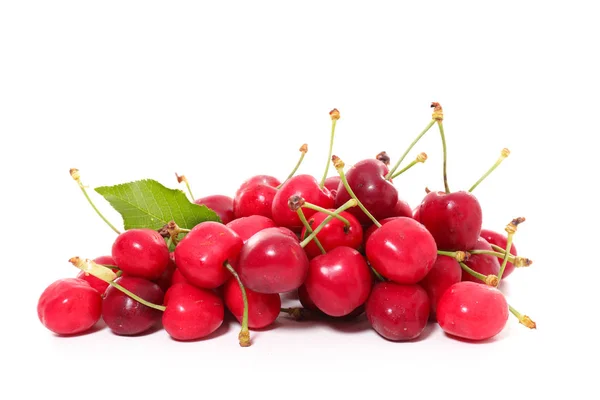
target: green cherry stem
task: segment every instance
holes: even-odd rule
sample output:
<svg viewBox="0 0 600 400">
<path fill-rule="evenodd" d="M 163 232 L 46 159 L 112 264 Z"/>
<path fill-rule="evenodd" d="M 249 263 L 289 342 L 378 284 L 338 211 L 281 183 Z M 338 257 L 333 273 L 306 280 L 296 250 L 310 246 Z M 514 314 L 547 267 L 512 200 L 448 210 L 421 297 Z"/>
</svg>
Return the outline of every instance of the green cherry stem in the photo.
<svg viewBox="0 0 600 400">
<path fill-rule="evenodd" d="M 465 264 L 463 262 L 459 262 L 461 268 L 472 276 L 482 281 L 487 285 L 495 287 L 497 286 L 499 282 L 496 276 L 494 275 L 489 275 L 487 276 L 477 272 L 470 268 Z"/>
<path fill-rule="evenodd" d="M 84 195 L 88 202 L 105 223 L 116 233 L 118 234 L 122 233 L 109 222 L 97 208 L 92 201 L 87 192 L 85 186 L 81 183 L 79 170 L 75 168 L 71 168 L 70 171 L 71 176 L 77 183 Z"/>
<path fill-rule="evenodd" d="M 243 313 L 240 332 L 238 336 L 240 347 L 247 347 L 251 345 L 250 335 L 248 325 L 248 305 L 247 294 L 244 286 L 239 276 L 235 270 L 227 260 L 224 264 L 225 268 L 232 274 L 237 281 L 240 288 L 242 294 L 243 304 Z"/>
<path fill-rule="evenodd" d="M 316 227 L 311 234 L 304 239 L 300 244 L 303 249 L 310 241 L 314 239 L 319 232 L 335 217 L 330 215 L 324 219 L 319 226 Z M 339 213 L 357 205 L 357 200 L 353 198 L 345 203 L 337 209 L 336 208 L 335 213 Z"/>
<path fill-rule="evenodd" d="M 143 299 L 114 281 L 109 281 L 108 283 L 128 296 L 142 304 L 148 307 L 164 312 L 166 309 L 166 307 L 162 305 L 158 305 L 147 301 Z"/>
<path fill-rule="evenodd" d="M 357 204 L 361 209 L 373 222 L 379 229 L 382 226 L 358 199 L 348 183 L 344 171 L 345 164 L 340 158 L 334 155 L 332 159 L 334 166 L 337 171 L 344 186 L 351 198 L 355 200 Z"/>
<path fill-rule="evenodd" d="M 385 178 L 388 180 L 393 178 L 391 178 L 397 169 L 408 154 L 410 151 L 424 135 L 435 123 L 437 121 L 434 119 L 432 119 L 422 132 L 415 139 L 406 150 L 399 160 L 398 160 L 394 166 L 388 173 Z"/>
<path fill-rule="evenodd" d="M 489 175 L 501 164 L 503 160 L 507 158 L 510 154 L 510 153 L 509 149 L 505 148 L 501 151 L 501 154 L 497 161 L 493 164 L 493 166 L 467 191 L 471 192 Z"/>
<path fill-rule="evenodd" d="M 520 323 L 527 327 L 531 329 L 536 329 L 536 323 L 529 317 L 520 313 L 513 307 L 509 304 L 509 311 L 518 319 Z"/>
<path fill-rule="evenodd" d="M 436 102 L 432 102 L 431 107 L 435 109 L 432 114 L 432 119 L 437 121 L 440 134 L 442 142 L 443 152 L 443 175 L 444 185 L 446 193 L 450 193 L 447 176 L 447 152 L 446 143 L 443 125 L 443 110 L 440 104 Z"/>
<path fill-rule="evenodd" d="M 505 254 L 505 249 L 501 247 L 490 243 L 491 246 L 495 251 L 500 252 L 503 254 Z M 501 257 L 503 257 L 502 255 Z"/>
<path fill-rule="evenodd" d="M 488 255 L 495 256 L 502 259 L 506 256 L 506 254 L 503 250 L 503 252 L 498 252 L 486 250 L 472 250 L 468 252 L 468 253 L 472 255 Z M 508 260 L 509 262 L 513 262 L 515 261 L 515 257 L 510 254 L 508 256 Z"/>
<path fill-rule="evenodd" d="M 507 233 L 507 243 L 505 253 L 501 267 L 498 273 L 498 280 L 501 280 L 506 266 L 508 262 L 510 251 L 512 244 L 513 237 L 517 230 L 517 226 L 521 223 L 525 221 L 525 217 L 519 217 L 514 219 L 506 226 L 505 230 Z"/>
<path fill-rule="evenodd" d="M 304 199 L 297 195 L 293 195 L 288 200 L 288 205 L 291 210 L 296 212 L 299 218 L 304 226 L 306 231 L 309 235 L 313 233 L 312 228 L 309 223 L 306 219 L 305 215 L 302 209 L 302 207 L 305 203 Z M 315 243 L 321 252 L 323 254 L 327 253 L 326 252 L 319 240 L 315 235 L 314 239 Z"/>
<path fill-rule="evenodd" d="M 418 155 L 416 159 L 414 160 L 408 165 L 398 172 L 391 176 L 390 180 L 395 178 L 408 170 L 418 163 L 424 163 L 427 159 L 427 154 L 423 152 Z"/>
<path fill-rule="evenodd" d="M 187 188 L 187 189 L 192 201 L 196 200 L 192 193 L 191 188 L 189 184 L 189 182 L 185 176 L 186 175 L 181 175 L 181 176 L 176 173 L 175 173 L 178 183 L 184 182 Z"/>
<path fill-rule="evenodd" d="M 469 258 L 469 254 L 465 252 L 461 251 L 457 251 L 453 252 L 438 250 L 437 253 L 439 255 L 450 257 L 460 262 L 467 260 Z"/>
<path fill-rule="evenodd" d="M 330 136 L 329 151 L 325 171 L 323 176 L 320 182 L 320 188 L 323 189 L 324 185 L 327 178 L 329 167 L 329 161 L 332 155 L 333 146 L 336 126 L 337 122 L 340 118 L 340 112 L 336 109 L 334 109 L 329 112 L 332 122 L 332 124 Z"/>
<path fill-rule="evenodd" d="M 329 215 L 331 215 L 345 224 L 346 228 L 350 228 L 350 222 L 344 217 L 338 214 L 335 214 L 335 212 L 313 204 L 312 203 L 304 202 L 302 206 L 302 207 L 310 209 L 319 212 Z"/>
<path fill-rule="evenodd" d="M 280 189 L 287 181 L 293 177 L 299 168 L 302 163 L 305 156 L 308 150 L 308 144 L 304 144 L 300 147 L 299 151 L 301 152 L 301 155 L 297 163 L 294 168 L 288 176 L 281 184 L 277 186 L 277 189 Z"/>
<path fill-rule="evenodd" d="M 376 278 L 381 282 L 385 282 L 385 278 L 377 271 L 370 265 L 369 265 Z"/>
</svg>

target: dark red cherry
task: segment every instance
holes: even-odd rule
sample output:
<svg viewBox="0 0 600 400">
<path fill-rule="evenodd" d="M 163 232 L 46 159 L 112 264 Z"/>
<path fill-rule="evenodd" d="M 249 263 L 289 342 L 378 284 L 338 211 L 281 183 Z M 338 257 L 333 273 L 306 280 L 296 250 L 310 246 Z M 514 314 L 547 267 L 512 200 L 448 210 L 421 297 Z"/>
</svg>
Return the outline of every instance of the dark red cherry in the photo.
<svg viewBox="0 0 600 400">
<path fill-rule="evenodd" d="M 361 246 L 363 237 L 363 231 L 362 227 L 356 218 L 352 215 L 345 211 L 338 214 L 347 219 L 350 224 L 348 228 L 343 222 L 336 218 L 331 219 L 319 232 L 316 237 L 320 242 L 326 252 L 341 246 L 351 247 L 349 248 L 357 249 Z M 310 226 L 314 229 L 319 226 L 329 215 L 322 212 L 317 212 L 312 215 L 308 221 Z M 314 240 L 306 245 L 304 249 L 309 257 L 313 258 L 321 254 L 319 249 Z M 302 239 L 308 235 L 306 228 L 303 228 L 301 234 Z"/>
<path fill-rule="evenodd" d="M 181 283 L 172 286 L 167 293 L 168 297 L 168 302 L 165 310 L 162 316 L 162 323 L 164 328 L 171 337 L 176 340 L 185 341 L 200 339 L 209 335 L 215 331 L 222 325 L 224 318 L 224 308 L 222 300 L 211 290 L 197 288 L 189 284 Z"/>
<path fill-rule="evenodd" d="M 159 278 L 167 266 L 170 258 L 168 247 L 163 237 L 156 231 L 149 229 L 144 228 L 140 229 L 130 229 L 120 234 L 112 245 L 112 256 L 118 267 L 127 275 L 153 280 Z"/>
<path fill-rule="evenodd" d="M 490 230 L 482 229 L 480 235 L 483 238 L 489 243 L 500 247 L 506 250 L 507 240 L 506 235 Z M 505 269 L 503 273 L 502 278 L 503 279 L 510 275 L 514 270 L 515 268 L 512 262 L 507 262 Z M 514 256 L 518 256 L 517 251 L 514 240 L 511 245 L 510 253 Z M 498 258 L 499 264 L 501 265 L 503 261 L 503 258 Z"/>
<path fill-rule="evenodd" d="M 385 179 L 388 169 L 386 165 L 380 161 L 375 159 L 367 159 L 359 162 L 350 168 L 346 173 L 346 177 L 349 185 L 358 199 L 373 216 L 377 220 L 384 219 L 394 215 L 394 210 L 398 202 L 398 192 L 391 182 Z M 339 207 L 351 198 L 343 184 L 340 182 L 335 200 L 335 207 Z M 364 225 L 371 222 L 369 218 L 359 207 L 354 207 L 348 210 Z"/>
<path fill-rule="evenodd" d="M 260 215 L 250 215 L 252 216 L 238 218 L 228 223 L 227 227 L 231 229 L 239 235 L 241 239 L 245 242 L 253 235 L 261 230 L 268 228 L 277 226 L 273 220 L 267 217 Z"/>
<path fill-rule="evenodd" d="M 76 277 L 80 279 L 84 280 L 89 284 L 101 294 L 103 294 L 109 285 L 108 283 L 92 275 L 88 274 L 81 270 Z M 93 261 L 98 264 L 109 266 L 111 265 L 116 266 L 116 264 L 112 257 L 113 256 L 101 256 L 94 259 Z"/>
<path fill-rule="evenodd" d="M 421 222 L 420 219 L 420 205 L 418 205 L 413 211 L 412 215 L 415 220 L 419 222 Z"/>
<path fill-rule="evenodd" d="M 349 247 L 337 247 L 327 253 L 316 257 L 310 261 L 309 271 L 304 285 L 309 296 L 317 307 L 326 314 L 335 317 L 341 317 L 349 314 L 365 302 L 369 296 L 372 284 L 372 278 L 370 269 L 362 255 L 354 249 Z"/>
<path fill-rule="evenodd" d="M 229 261 L 233 266 L 244 241 L 232 230 L 223 224 L 211 221 L 205 221 L 195 226 L 181 241 L 175 248 L 175 261 L 178 269 L 189 282 L 197 287 L 211 289 L 221 286 L 232 275 L 224 266 L 224 262 Z"/>
<path fill-rule="evenodd" d="M 148 330 L 160 322 L 161 316 L 161 311 L 147 306 L 140 303 L 114 287 L 110 286 L 106 291 L 102 303 L 102 317 L 106 324 L 115 334 L 122 335 L 134 335 L 142 333 Z M 157 305 L 162 305 L 164 298 L 164 293 L 157 284 L 148 280 L 142 278 L 130 276 L 121 276 L 114 281 L 144 300 Z"/>
<path fill-rule="evenodd" d="M 414 284 L 424 278 L 431 269 L 437 257 L 437 250 L 435 242 L 431 234 L 419 223 L 411 218 L 400 217 L 387 223 L 372 233 L 366 244 L 366 255 L 373 268 L 381 275 L 395 282 L 403 284 Z"/>
<path fill-rule="evenodd" d="M 366 315 L 374 330 L 383 337 L 392 341 L 405 341 L 414 339 L 420 336 L 426 327 L 430 310 L 430 302 L 426 291 L 418 284 L 403 285 L 392 282 L 380 282 L 375 284 L 366 304 Z"/>
<path fill-rule="evenodd" d="M 418 217 L 420 222 L 430 231 L 436 242 L 438 249 L 450 251 L 460 250 L 465 251 L 474 247 L 479 237 L 482 225 L 482 210 L 478 201 L 471 193 L 463 191 L 450 193 L 440 192 L 429 192 L 421 203 Z"/>
<path fill-rule="evenodd" d="M 308 310 L 317 312 L 322 313 L 314 303 L 310 297 L 308 293 L 305 285 L 303 284 L 297 289 L 298 298 L 302 306 Z"/>
<path fill-rule="evenodd" d="M 219 217 L 222 223 L 226 224 L 235 219 L 233 208 L 233 198 L 223 195 L 211 195 L 204 197 L 200 198 L 194 201 L 194 203 L 199 205 L 203 205 L 214 211 Z"/>
<path fill-rule="evenodd" d="M 445 291 L 438 304 L 437 311 L 437 320 L 440 326 L 447 334 L 471 340 L 483 340 L 491 338 L 501 332 L 507 323 L 509 310 L 507 301 L 502 293 L 496 288 L 482 284 L 471 282 L 458 282 Z"/>
<path fill-rule="evenodd" d="M 490 255 L 480 254 L 470 255 L 468 260 L 464 262 L 469 268 L 486 276 L 491 275 L 498 275 L 500 268 L 500 264 L 497 257 Z M 486 240 L 480 237 L 475 244 L 470 250 L 479 250 L 494 251 Z M 477 283 L 483 283 L 480 279 L 474 277 L 465 271 L 462 271 L 462 281 L 471 281 Z"/>
<path fill-rule="evenodd" d="M 341 179 L 339 175 L 333 175 L 335 176 L 328 177 L 325 181 L 324 186 L 331 192 L 334 199 L 337 194 L 337 191 L 341 181 Z"/>
<path fill-rule="evenodd" d="M 413 213 L 411 208 L 409 204 L 404 200 L 399 198 L 393 211 L 393 216 L 400 217 L 406 217 L 413 218 Z"/>
<path fill-rule="evenodd" d="M 248 327 L 251 329 L 262 329 L 272 324 L 280 314 L 281 304 L 281 299 L 279 294 L 275 293 L 266 294 L 253 291 L 251 289 L 245 288 L 248 304 Z M 223 289 L 224 302 L 228 309 L 241 324 L 242 321 L 244 305 L 241 290 L 236 279 L 232 277 L 224 284 Z"/>
<path fill-rule="evenodd" d="M 437 307 L 440 298 L 449 287 L 456 283 L 461 281 L 462 275 L 462 270 L 458 262 L 454 258 L 439 255 L 432 268 L 423 280 L 422 279 L 419 283 L 426 291 L 430 300 L 431 309 L 430 316 L 431 319 L 435 319 Z"/>
<path fill-rule="evenodd" d="M 166 292 L 172 284 L 172 280 L 176 269 L 176 265 L 174 261 L 170 257 L 167 267 L 163 272 L 159 278 L 152 281 L 157 283 L 163 292 Z"/>
<path fill-rule="evenodd" d="M 245 287 L 260 293 L 282 293 L 291 291 L 300 287 L 306 278 L 308 271 L 309 262 L 306 253 L 294 235 L 286 233 L 281 228 L 267 228 L 257 233 L 245 242 L 241 250 L 236 268 Z"/>
<path fill-rule="evenodd" d="M 244 182 L 236 192 L 233 202 L 233 206 L 235 218 L 239 218 L 254 215 L 260 215 L 271 218 L 272 216 L 272 205 L 274 197 L 277 192 L 277 188 L 281 182 L 272 176 L 264 175 L 259 175 L 251 178 Z"/>
<path fill-rule="evenodd" d="M 43 291 L 38 300 L 37 309 L 38 317 L 43 326 L 55 333 L 59 335 L 71 335 L 85 332 L 94 326 L 99 320 L 101 316 L 102 304 L 102 299 L 99 292 L 82 279 L 74 278 L 64 278 L 56 281 L 51 284 Z"/>
<path fill-rule="evenodd" d="M 289 208 L 288 202 L 290 197 L 295 196 L 299 196 L 309 203 L 328 209 L 333 208 L 335 200 L 327 188 L 320 189 L 318 181 L 312 176 L 308 175 L 296 175 L 283 184 L 277 193 L 273 201 L 272 215 L 276 224 L 287 228 L 300 230 L 303 226 L 297 213 Z M 307 208 L 303 210 L 307 220 L 315 211 Z"/>
</svg>

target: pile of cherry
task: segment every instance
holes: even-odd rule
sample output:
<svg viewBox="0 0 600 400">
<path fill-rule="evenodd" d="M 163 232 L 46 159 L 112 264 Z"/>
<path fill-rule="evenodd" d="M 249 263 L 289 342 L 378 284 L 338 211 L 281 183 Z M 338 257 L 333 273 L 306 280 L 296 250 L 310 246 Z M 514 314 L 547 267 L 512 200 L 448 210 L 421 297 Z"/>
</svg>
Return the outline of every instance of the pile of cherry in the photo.
<svg viewBox="0 0 600 400">
<path fill-rule="evenodd" d="M 73 256 L 70 262 L 81 270 L 77 277 L 61 279 L 49 285 L 41 295 L 37 307 L 39 319 L 46 328 L 59 335 L 75 335 L 91 330 L 101 319 L 116 335 L 138 335 L 160 326 L 175 340 L 188 341 L 207 337 L 222 326 L 227 310 L 241 323 L 240 346 L 251 345 L 250 331 L 267 327 L 284 313 L 299 318 L 341 319 L 351 321 L 364 313 L 375 331 L 387 340 L 404 341 L 419 337 L 430 320 L 436 322 L 449 336 L 478 341 L 493 337 L 503 330 L 511 312 L 525 326 L 535 329 L 535 322 L 509 305 L 498 284 L 518 267 L 529 266 L 531 260 L 518 256 L 512 238 L 523 218 L 514 218 L 502 232 L 482 229 L 482 209 L 472 191 L 509 153 L 505 148 L 498 161 L 469 191 L 449 191 L 446 175 L 446 158 L 442 108 L 434 102 L 432 120 L 392 168 L 385 152 L 356 163 L 346 171 L 342 159 L 332 155 L 333 139 L 339 111 L 331 110 L 332 130 L 327 166 L 321 181 L 308 174 L 294 175 L 307 150 L 306 145 L 302 146 L 299 164 L 284 182 L 267 175 L 254 176 L 242 183 L 234 197 L 217 195 L 196 199 L 195 203 L 207 206 L 219 216 L 221 222 L 205 221 L 190 229 L 181 229 L 173 221 L 159 230 L 141 228 L 119 231 L 110 254 L 91 260 Z M 436 123 L 440 131 L 444 153 L 444 191 L 429 191 L 414 211 L 400 196 L 392 180 L 413 165 L 426 159 L 424 152 L 405 168 L 397 172 L 399 165 L 419 139 Z M 281 309 L 281 294 L 295 294 L 303 307 Z M 78 170 L 71 170 L 72 177 L 80 184 Z M 331 163 L 338 175 L 327 177 Z M 178 176 L 179 182 L 185 182 L 191 195 L 186 177 Z"/>
</svg>

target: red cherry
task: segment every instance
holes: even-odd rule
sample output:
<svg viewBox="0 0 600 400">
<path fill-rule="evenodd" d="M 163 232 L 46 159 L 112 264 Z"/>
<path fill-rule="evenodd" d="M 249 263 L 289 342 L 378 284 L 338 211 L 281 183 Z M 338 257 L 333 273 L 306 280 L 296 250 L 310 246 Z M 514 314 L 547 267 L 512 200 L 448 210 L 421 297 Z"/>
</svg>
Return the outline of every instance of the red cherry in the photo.
<svg viewBox="0 0 600 400">
<path fill-rule="evenodd" d="M 281 228 L 267 228 L 257 233 L 245 242 L 240 253 L 236 269 L 245 287 L 251 290 L 261 293 L 282 293 L 291 291 L 298 288 L 304 281 L 308 272 L 309 261 L 304 250 L 294 235 L 286 234 Z"/>
<path fill-rule="evenodd" d="M 212 221 L 205 221 L 195 226 L 175 248 L 175 261 L 178 269 L 191 284 L 201 288 L 211 289 L 221 286 L 231 275 L 223 265 L 227 261 L 234 264 L 243 243 L 242 239 L 232 230 L 223 224 Z"/>
<path fill-rule="evenodd" d="M 226 226 L 236 232 L 244 242 L 248 240 L 251 236 L 260 231 L 264 229 L 277 226 L 273 220 L 267 217 L 260 215 L 250 215 L 252 216 L 238 218 L 228 223 Z"/>
<path fill-rule="evenodd" d="M 42 293 L 38 301 L 37 308 L 38 317 L 41 323 L 49 330 L 59 335 L 70 335 L 82 333 L 93 327 L 99 320 L 101 316 L 102 304 L 102 299 L 99 292 L 91 286 L 85 281 L 77 278 L 65 278 L 56 281 L 49 285 Z"/>
<path fill-rule="evenodd" d="M 420 205 L 413 210 L 413 215 L 412 213 L 413 219 L 414 219 L 419 222 L 421 222 L 420 219 Z"/>
<path fill-rule="evenodd" d="M 171 284 L 171 286 L 173 286 L 178 283 L 188 283 L 189 285 L 189 282 L 183 275 L 177 267 L 173 273 Z"/>
<path fill-rule="evenodd" d="M 279 185 L 280 181 L 271 176 L 265 175 L 257 175 L 244 182 L 236 192 L 233 202 L 234 216 L 238 218 L 254 215 L 260 215 L 271 218 L 272 216 L 272 204 Z"/>
<path fill-rule="evenodd" d="M 345 174 L 350 187 L 358 199 L 373 216 L 378 220 L 393 216 L 395 208 L 398 202 L 398 192 L 391 182 L 385 179 L 388 169 L 384 163 L 375 159 L 367 159 L 359 162 L 350 168 Z M 341 182 L 335 200 L 335 207 L 339 207 L 349 200 L 351 197 Z M 358 207 L 354 207 L 348 210 L 364 225 L 371 222 L 368 216 Z"/>
<path fill-rule="evenodd" d="M 306 288 L 305 284 L 302 284 L 297 290 L 298 298 L 302 306 L 307 309 L 311 311 L 317 312 L 321 312 L 312 300 L 309 295 Z"/>
<path fill-rule="evenodd" d="M 177 268 L 175 263 L 172 258 L 169 258 L 169 262 L 167 266 L 159 278 L 152 281 L 157 283 L 163 292 L 166 292 L 172 284 L 173 276 Z"/>
<path fill-rule="evenodd" d="M 405 341 L 417 338 L 424 331 L 429 317 L 430 307 L 430 302 L 426 292 L 421 286 L 415 284 L 409 285 L 402 285 L 392 282 L 378 282 L 373 288 L 366 305 L 366 315 L 374 330 L 383 337 L 392 341 Z"/>
<path fill-rule="evenodd" d="M 471 282 L 460 282 L 451 286 L 442 296 L 437 306 L 437 319 L 440 326 L 447 334 L 471 340 L 483 340 L 491 338 L 501 332 L 507 323 L 509 310 L 507 302 L 503 294 L 496 288 L 482 284 Z"/>
<path fill-rule="evenodd" d="M 108 283 L 92 275 L 88 274 L 81 270 L 76 277 L 80 279 L 84 280 L 89 284 L 101 294 L 103 294 L 109 285 Z M 101 256 L 94 259 L 93 261 L 97 263 L 103 265 L 111 265 L 116 266 L 115 262 L 111 256 Z"/>
<path fill-rule="evenodd" d="M 288 201 L 291 196 L 299 196 L 309 203 L 328 209 L 333 208 L 335 200 L 327 188 L 320 189 L 318 181 L 312 176 L 308 175 L 296 175 L 283 184 L 274 198 L 272 211 L 273 219 L 278 225 L 292 229 L 297 228 L 299 231 L 303 226 L 297 213 L 289 208 Z M 303 209 L 304 213 L 307 219 L 316 211 L 309 209 Z"/>
<path fill-rule="evenodd" d="M 413 213 L 411 208 L 409 204 L 405 201 L 399 198 L 394 208 L 393 213 L 392 215 L 398 217 L 406 217 L 413 218 Z"/>
<path fill-rule="evenodd" d="M 168 297 L 168 304 L 162 316 L 162 323 L 164 328 L 171 337 L 177 340 L 184 341 L 199 339 L 207 336 L 214 332 L 222 325 L 224 318 L 224 308 L 222 300 L 211 290 L 201 289 L 185 283 L 179 283 L 172 286 L 167 293 Z"/>
<path fill-rule="evenodd" d="M 125 274 L 151 280 L 157 279 L 164 271 L 168 264 L 170 257 L 168 247 L 163 237 L 155 230 L 145 229 L 130 229 L 120 234 L 115 241 L 112 247 L 112 256 L 117 265 Z"/>
<path fill-rule="evenodd" d="M 142 333 L 148 330 L 154 326 L 160 321 L 161 315 L 161 311 L 144 305 L 112 286 L 106 290 L 102 304 L 102 317 L 108 327 L 117 335 L 134 335 Z M 162 305 L 164 298 L 164 293 L 157 284 L 148 280 L 142 278 L 130 276 L 121 276 L 114 281 L 141 298 L 153 304 Z"/>
<path fill-rule="evenodd" d="M 339 175 L 333 175 L 335 176 L 328 177 L 325 181 L 324 186 L 331 192 L 333 197 L 335 198 L 337 194 L 337 191 L 341 181 L 341 179 Z"/>
<path fill-rule="evenodd" d="M 461 281 L 462 275 L 462 270 L 458 262 L 453 258 L 445 256 L 438 256 L 437 259 L 429 273 L 419 283 L 426 291 L 430 300 L 431 309 L 430 318 L 434 319 L 436 315 L 437 305 L 441 297 L 448 288 L 454 284 Z"/>
<path fill-rule="evenodd" d="M 264 328 L 272 324 L 280 314 L 281 304 L 281 300 L 280 295 L 275 293 L 267 294 L 259 293 L 245 288 L 248 304 L 248 327 L 251 329 L 259 329 Z M 223 285 L 223 292 L 225 304 L 229 310 L 240 323 L 242 322 L 243 312 L 244 307 L 241 289 L 236 279 L 232 277 Z"/>
<path fill-rule="evenodd" d="M 194 201 L 194 203 L 199 205 L 203 205 L 214 211 L 219 217 L 222 223 L 226 224 L 235 219 L 233 208 L 233 199 L 230 197 L 222 195 L 211 195 L 204 197 L 200 198 Z"/>
<path fill-rule="evenodd" d="M 437 250 L 435 242 L 431 234 L 421 224 L 410 218 L 404 217 L 400 217 L 387 223 L 372 233 L 366 244 L 366 252 L 367 258 L 375 270 L 383 276 L 397 283 L 408 284 L 416 283 L 425 277 L 432 267 L 437 257 Z"/>
<path fill-rule="evenodd" d="M 365 232 L 363 236 L 363 243 L 365 246 L 367 242 L 372 233 L 379 228 L 377 225 L 372 224 L 369 228 L 365 230 Z M 400 217 L 390 217 L 379 221 L 379 222 L 382 226 Z"/>
<path fill-rule="evenodd" d="M 464 262 L 469 268 L 486 276 L 491 275 L 498 275 L 500 268 L 500 264 L 495 256 L 483 254 L 475 254 L 470 256 L 468 260 Z M 479 250 L 494 251 L 486 240 L 480 237 L 471 250 Z M 477 283 L 483 283 L 480 279 L 474 277 L 467 272 L 463 270 L 462 275 L 462 281 L 471 281 Z"/>
<path fill-rule="evenodd" d="M 438 249 L 450 251 L 472 249 L 480 235 L 482 224 L 482 211 L 478 200 L 470 192 L 461 191 L 452 193 L 438 192 L 431 192 L 426 195 L 420 206 L 418 220 L 430 231 L 436 242 Z"/>
<path fill-rule="evenodd" d="M 363 231 L 362 227 L 356 218 L 352 215 L 345 211 L 338 214 L 342 217 L 346 218 L 350 224 L 348 228 L 343 222 L 336 218 L 331 219 L 319 232 L 316 236 L 326 252 L 341 246 L 357 249 L 361 246 L 363 237 Z M 308 221 L 310 226 L 314 229 L 322 223 L 329 215 L 322 212 L 317 212 L 312 215 Z M 319 249 L 314 240 L 308 243 L 304 248 L 309 258 L 313 258 L 321 254 Z M 303 238 L 309 235 L 305 227 L 300 234 Z"/>
<path fill-rule="evenodd" d="M 348 315 L 366 301 L 371 290 L 372 280 L 370 269 L 362 255 L 354 249 L 349 247 L 337 247 L 327 253 L 318 256 L 310 261 L 309 271 L 304 285 L 309 296 L 317 307 L 327 315 L 338 317 Z"/>
<path fill-rule="evenodd" d="M 506 250 L 507 240 L 506 235 L 493 231 L 485 229 L 482 229 L 480 235 L 484 239 L 489 243 L 500 247 Z M 510 275 L 514 270 L 515 268 L 512 262 L 507 262 L 505 269 L 503 273 L 502 278 L 503 279 Z M 512 241 L 510 252 L 514 257 L 518 256 L 516 247 L 514 241 Z M 499 264 L 501 265 L 503 261 L 503 258 L 498 258 Z"/>
</svg>

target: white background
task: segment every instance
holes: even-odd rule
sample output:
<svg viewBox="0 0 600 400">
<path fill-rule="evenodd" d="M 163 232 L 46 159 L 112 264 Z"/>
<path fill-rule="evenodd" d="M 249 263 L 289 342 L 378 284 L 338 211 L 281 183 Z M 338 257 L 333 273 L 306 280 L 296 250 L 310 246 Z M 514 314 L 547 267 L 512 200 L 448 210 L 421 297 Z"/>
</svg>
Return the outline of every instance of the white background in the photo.
<svg viewBox="0 0 600 400">
<path fill-rule="evenodd" d="M 102 1 L 5 1 L 0 7 L 0 109 L 3 277 L 0 358 L 5 367 L 0 388 L 2 399 L 41 398 L 234 398 L 345 398 L 350 394 L 371 398 L 507 398 L 541 397 L 548 394 L 593 397 L 598 357 L 597 286 L 597 161 L 599 66 L 597 56 L 600 31 L 592 2 L 391 2 L 210 2 Z M 300 172 L 321 176 L 326 159 L 330 122 L 328 112 L 335 107 L 341 111 L 334 153 L 350 164 L 386 149 L 394 161 L 430 119 L 432 100 L 444 106 L 449 156 L 448 174 L 451 190 L 467 189 L 496 159 L 504 146 L 512 150 L 509 159 L 475 191 L 484 209 L 484 227 L 500 230 L 515 216 L 527 217 L 514 239 L 520 253 L 535 260 L 531 268 L 514 272 L 503 288 L 510 303 L 539 323 L 536 332 L 523 328 L 512 315 L 505 330 L 490 343 L 470 344 L 448 338 L 433 324 L 422 340 L 411 343 L 387 343 L 364 323 L 346 328 L 292 323 L 283 318 L 274 329 L 253 334 L 254 345 L 244 350 L 236 345 L 237 325 L 232 323 L 214 339 L 191 343 L 176 343 L 163 330 L 138 338 L 117 337 L 106 329 L 76 338 L 56 338 L 37 321 L 36 304 L 43 289 L 54 280 L 77 274 L 67 261 L 71 256 L 94 257 L 109 253 L 115 234 L 95 215 L 68 174 L 69 167 L 80 168 L 84 184 L 94 187 L 150 177 L 176 188 L 175 171 L 188 177 L 196 196 L 233 193 L 242 180 L 260 172 L 284 178 L 295 163 L 301 143 L 309 143 L 309 152 Z M 442 189 L 440 136 L 433 128 L 406 160 L 425 150 L 430 158 L 395 181 L 413 208 L 424 195 L 424 188 Z M 92 190 L 93 199 L 112 221 L 121 222 L 119 215 Z"/>
</svg>

